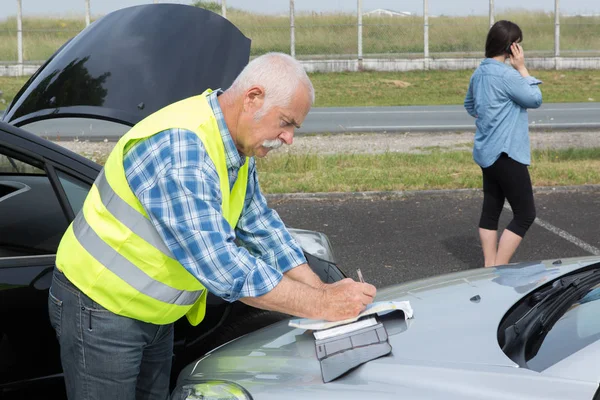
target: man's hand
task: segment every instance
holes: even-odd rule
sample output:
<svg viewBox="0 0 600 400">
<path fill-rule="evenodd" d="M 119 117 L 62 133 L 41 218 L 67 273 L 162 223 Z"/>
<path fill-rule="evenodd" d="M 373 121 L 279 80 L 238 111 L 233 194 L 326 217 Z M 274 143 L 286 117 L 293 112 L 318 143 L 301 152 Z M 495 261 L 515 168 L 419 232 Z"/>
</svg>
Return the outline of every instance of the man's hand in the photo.
<svg viewBox="0 0 600 400">
<path fill-rule="evenodd" d="M 334 321 L 355 317 L 371 303 L 376 293 L 376 288 L 370 284 L 356 282 L 349 278 L 330 284 L 324 284 L 320 289 L 290 278 L 285 274 L 279 284 L 269 292 L 259 297 L 247 297 L 239 299 L 244 303 L 257 308 L 276 311 L 300 317 L 315 319 L 323 319 Z"/>
<path fill-rule="evenodd" d="M 511 43 L 511 50 L 512 54 L 510 57 L 510 62 L 513 67 L 520 73 L 523 78 L 529 76 L 528 70 L 525 66 L 524 55 L 523 49 L 521 45 L 517 43 Z"/>
<path fill-rule="evenodd" d="M 332 321 L 342 320 L 355 317 L 366 308 L 368 304 L 372 303 L 376 293 L 376 289 L 372 284 L 356 282 L 349 278 L 325 286 L 322 306 L 320 308 L 323 314 L 321 318 Z"/>
</svg>

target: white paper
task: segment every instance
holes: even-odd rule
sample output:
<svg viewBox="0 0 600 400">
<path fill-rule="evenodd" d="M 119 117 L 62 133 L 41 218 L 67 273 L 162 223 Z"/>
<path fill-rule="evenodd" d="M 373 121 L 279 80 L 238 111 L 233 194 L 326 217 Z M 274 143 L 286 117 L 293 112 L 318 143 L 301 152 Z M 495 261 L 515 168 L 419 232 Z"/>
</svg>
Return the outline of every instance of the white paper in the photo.
<svg viewBox="0 0 600 400">
<path fill-rule="evenodd" d="M 314 337 L 319 340 L 320 340 L 340 335 L 348 333 L 368 327 L 376 325 L 378 321 L 373 317 L 369 317 L 371 318 L 364 319 L 351 323 L 323 330 L 314 331 Z"/>
<path fill-rule="evenodd" d="M 409 301 L 380 301 L 369 304 L 364 311 L 360 313 L 357 317 L 339 321 L 332 321 L 308 319 L 305 318 L 289 320 L 289 326 L 297 328 L 312 330 L 320 330 L 327 329 L 342 325 L 348 324 L 355 321 L 364 316 L 373 314 L 382 315 L 392 311 L 400 310 L 404 312 L 405 318 L 412 318 L 413 314 Z"/>
</svg>

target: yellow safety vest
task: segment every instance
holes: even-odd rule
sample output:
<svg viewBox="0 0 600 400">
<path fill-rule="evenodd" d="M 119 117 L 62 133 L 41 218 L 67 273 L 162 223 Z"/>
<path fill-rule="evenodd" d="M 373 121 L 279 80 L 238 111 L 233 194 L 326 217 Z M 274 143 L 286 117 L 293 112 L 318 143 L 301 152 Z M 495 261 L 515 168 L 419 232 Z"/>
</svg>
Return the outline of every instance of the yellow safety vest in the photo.
<svg viewBox="0 0 600 400">
<path fill-rule="evenodd" d="M 204 319 L 207 292 L 204 286 L 178 262 L 162 240 L 140 202 L 130 188 L 126 178 L 123 163 L 124 154 L 132 145 L 157 133 L 170 128 L 181 128 L 194 132 L 201 140 L 219 175 L 222 200 L 222 213 L 232 228 L 236 226 L 243 208 L 248 178 L 248 159 L 239 172 L 234 187 L 230 190 L 224 147 L 216 119 L 206 97 L 211 92 L 210 88 L 201 95 L 182 100 L 157 111 L 138 123 L 120 139 L 109 156 L 103 169 L 94 183 L 80 211 L 61 240 L 56 257 L 57 268 L 62 271 L 71 282 L 93 300 L 114 313 L 154 324 L 168 324 L 186 315 L 191 324 L 196 325 Z"/>
</svg>

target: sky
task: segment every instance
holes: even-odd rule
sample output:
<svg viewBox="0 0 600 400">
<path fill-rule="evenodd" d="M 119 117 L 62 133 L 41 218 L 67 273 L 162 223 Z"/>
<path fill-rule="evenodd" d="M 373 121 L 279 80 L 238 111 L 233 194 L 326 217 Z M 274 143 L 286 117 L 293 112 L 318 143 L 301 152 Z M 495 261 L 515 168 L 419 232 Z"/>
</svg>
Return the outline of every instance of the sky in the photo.
<svg viewBox="0 0 600 400">
<path fill-rule="evenodd" d="M 85 16 L 85 0 L 21 0 L 22 4 L 23 15 L 66 16 Z M 429 15 L 468 15 L 472 14 L 487 15 L 489 0 L 429 0 Z M 333 12 L 339 11 L 354 12 L 357 6 L 357 0 L 295 0 L 295 7 L 297 11 Z M 262 13 L 277 14 L 285 14 L 289 12 L 289 0 L 225 0 L 228 6 L 239 8 Z M 385 8 L 400 11 L 407 11 L 422 15 L 422 1 L 416 0 L 362 0 L 363 10 L 367 11 L 378 8 Z M 538 10 L 552 12 L 554 8 L 554 0 L 494 0 L 495 7 L 498 12 L 504 9 L 517 9 Z M 91 12 L 94 16 L 103 15 L 120 8 L 136 5 L 151 3 L 155 0 L 90 0 Z M 600 0 L 562 0 L 560 3 L 561 13 L 568 14 L 600 14 Z M 0 20 L 17 14 L 17 0 L 0 0 Z M 173 1 L 157 0 L 161 3 L 170 3 L 191 4 L 193 0 L 179 0 Z"/>
</svg>

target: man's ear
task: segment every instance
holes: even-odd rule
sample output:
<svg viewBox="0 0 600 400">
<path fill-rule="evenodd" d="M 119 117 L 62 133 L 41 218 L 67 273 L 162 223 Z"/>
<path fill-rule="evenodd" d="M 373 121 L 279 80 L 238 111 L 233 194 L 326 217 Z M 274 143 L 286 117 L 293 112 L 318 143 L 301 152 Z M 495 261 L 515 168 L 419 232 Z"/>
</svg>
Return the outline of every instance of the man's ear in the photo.
<svg viewBox="0 0 600 400">
<path fill-rule="evenodd" d="M 247 111 L 256 111 L 261 108 L 264 103 L 265 93 L 263 87 L 259 86 L 254 86 L 246 91 L 244 99 L 244 109 Z"/>
</svg>

